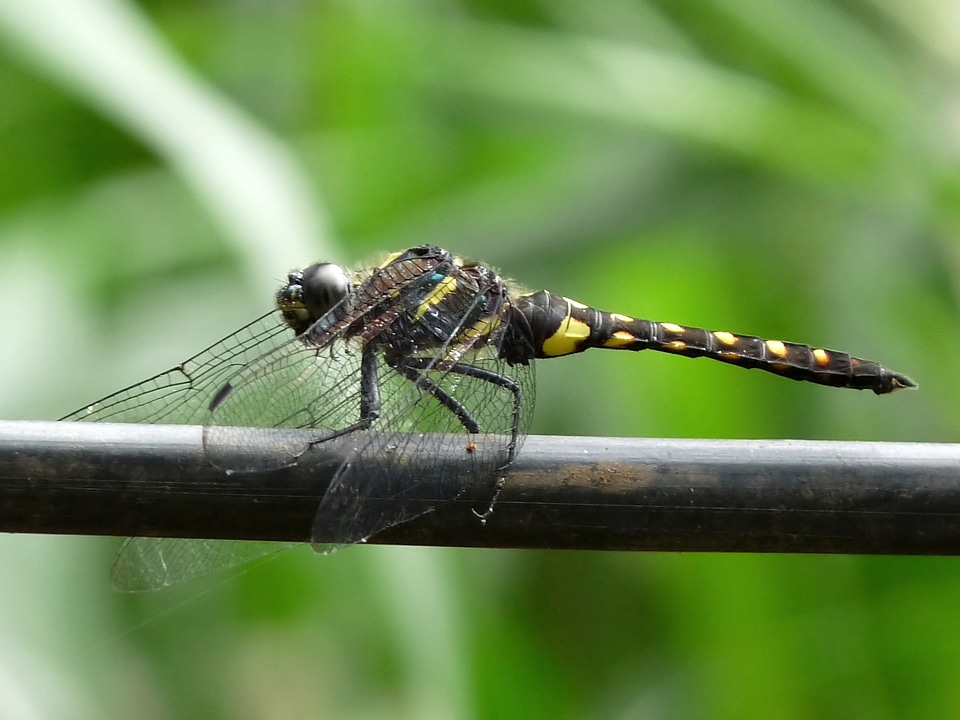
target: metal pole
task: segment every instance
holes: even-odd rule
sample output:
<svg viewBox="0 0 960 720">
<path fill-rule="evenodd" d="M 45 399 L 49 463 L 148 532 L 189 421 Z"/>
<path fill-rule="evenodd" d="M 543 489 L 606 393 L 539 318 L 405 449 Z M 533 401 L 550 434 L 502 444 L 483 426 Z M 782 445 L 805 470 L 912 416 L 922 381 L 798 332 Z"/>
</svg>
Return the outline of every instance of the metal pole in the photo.
<svg viewBox="0 0 960 720">
<path fill-rule="evenodd" d="M 450 546 L 629 550 L 921 554 L 960 555 L 960 444 L 629 439 L 573 437 L 529 437 L 512 469 L 491 516 L 482 523 L 470 509 L 483 509 L 484 487 L 464 498 L 438 504 L 434 512 L 381 533 L 371 542 Z M 200 427 L 92 423 L 0 422 L 0 532 L 11 532 L 297 541 L 307 543 L 315 510 L 341 458 L 335 448 L 306 465 L 261 473 L 227 473 L 210 465 L 202 451 Z M 242 447 L 244 454 L 278 452 L 266 441 L 262 447 Z M 431 458 L 423 458 L 423 472 L 429 481 Z"/>
</svg>

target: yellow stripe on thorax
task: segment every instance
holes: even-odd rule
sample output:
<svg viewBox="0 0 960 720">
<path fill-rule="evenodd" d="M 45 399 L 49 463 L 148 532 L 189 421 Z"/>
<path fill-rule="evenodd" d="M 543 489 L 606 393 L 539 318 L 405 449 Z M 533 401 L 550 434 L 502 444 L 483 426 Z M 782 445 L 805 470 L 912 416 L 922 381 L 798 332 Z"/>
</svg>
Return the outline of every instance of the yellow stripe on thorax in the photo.
<svg viewBox="0 0 960 720">
<path fill-rule="evenodd" d="M 456 290 L 458 284 L 456 279 L 451 276 L 447 276 L 437 284 L 435 288 L 426 296 L 418 308 L 413 320 L 420 320 L 430 308 L 432 306 L 437 305 L 448 295 Z"/>
<path fill-rule="evenodd" d="M 499 316 L 491 316 L 482 318 L 466 329 L 460 335 L 460 340 L 467 341 L 480 337 L 489 335 L 496 327 L 500 325 L 501 320 Z"/>
</svg>

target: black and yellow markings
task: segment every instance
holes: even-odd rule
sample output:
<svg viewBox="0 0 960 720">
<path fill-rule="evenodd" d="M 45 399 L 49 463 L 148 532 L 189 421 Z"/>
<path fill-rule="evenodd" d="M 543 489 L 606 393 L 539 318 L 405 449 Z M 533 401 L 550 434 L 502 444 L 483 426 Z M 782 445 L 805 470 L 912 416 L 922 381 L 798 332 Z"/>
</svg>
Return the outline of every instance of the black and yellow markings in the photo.
<svg viewBox="0 0 960 720">
<path fill-rule="evenodd" d="M 771 364 L 774 368 L 780 370 L 800 366 L 810 366 L 811 371 L 815 371 L 815 367 L 827 372 L 835 359 L 835 355 L 826 349 L 820 348 L 811 348 L 807 346 L 775 340 L 764 340 L 763 342 L 767 355 L 770 356 Z M 856 358 L 850 358 L 850 363 L 854 368 L 858 364 Z M 809 363 L 811 357 L 813 362 Z"/>
<path fill-rule="evenodd" d="M 776 340 L 765 340 L 764 343 L 768 351 L 773 357 L 781 359 L 786 357 L 788 353 L 787 347 L 782 341 Z"/>
<path fill-rule="evenodd" d="M 830 354 L 827 350 L 821 348 L 817 348 L 812 350 L 813 357 L 817 365 L 821 367 L 825 367 L 829 365 L 831 359 Z"/>
<path fill-rule="evenodd" d="M 613 332 L 609 338 L 602 343 L 602 347 L 610 349 L 621 349 L 637 343 L 638 339 L 633 333 L 625 330 L 618 330 Z"/>
<path fill-rule="evenodd" d="M 459 339 L 464 342 L 469 342 L 488 335 L 501 324 L 501 317 L 498 315 L 482 318 L 466 329 L 460 334 Z"/>
<path fill-rule="evenodd" d="M 612 349 L 642 349 L 646 347 L 692 357 L 704 356 L 747 367 L 765 367 L 770 371 L 780 374 L 808 371 L 820 376 L 837 370 L 833 366 L 838 360 L 837 355 L 822 348 L 812 348 L 779 340 L 737 335 L 727 331 L 711 331 L 670 322 L 656 322 L 640 320 L 625 315 L 610 313 L 608 317 L 617 329 L 599 346 Z M 855 359 L 851 359 L 853 367 L 857 367 Z"/>
<path fill-rule="evenodd" d="M 711 334 L 719 343 L 724 348 L 736 348 L 740 342 L 740 338 L 735 334 L 725 331 L 713 331 Z M 740 357 L 738 353 L 735 349 L 720 349 L 718 352 L 718 358 L 729 363 L 735 361 Z"/>
<path fill-rule="evenodd" d="M 619 349 L 630 348 L 638 343 L 639 339 L 635 333 L 622 327 L 612 332 L 605 340 L 600 341 L 600 347 L 611 349 Z M 609 313 L 608 316 L 616 325 L 633 325 L 639 322 L 633 317 L 617 313 Z"/>
<path fill-rule="evenodd" d="M 566 307 L 566 312 L 553 333 L 543 340 L 540 349 L 544 357 L 554 357 L 571 354 L 580 351 L 583 345 L 591 337 L 592 329 L 587 322 L 575 316 L 575 310 L 585 311 L 590 310 L 588 306 L 565 297 L 558 298 Z"/>
<path fill-rule="evenodd" d="M 763 341 L 765 352 L 771 357 L 770 366 L 775 371 L 787 371 L 791 366 L 782 360 L 787 359 L 788 350 L 785 344 L 778 340 L 768 339 Z"/>
<path fill-rule="evenodd" d="M 543 290 L 518 296 L 514 302 L 533 333 L 536 357 L 554 357 L 575 353 L 594 347 L 635 351 L 650 349 L 693 358 L 705 357 L 746 368 L 755 368 L 793 379 L 833 386 L 872 390 L 879 394 L 916 385 L 913 381 L 876 363 L 819 347 L 723 331 L 684 326 L 676 323 L 645 320 L 618 313 L 608 313 Z"/>
<path fill-rule="evenodd" d="M 684 337 L 687 329 L 675 323 L 666 322 L 658 324 L 659 328 L 664 331 L 660 341 L 660 349 L 670 352 L 683 352 L 687 350 L 689 343 Z"/>
<path fill-rule="evenodd" d="M 431 307 L 437 306 L 448 296 L 456 291 L 458 287 L 458 282 L 456 278 L 448 275 L 441 280 L 437 284 L 426 296 L 420 304 L 414 316 L 415 321 L 421 320 Z"/>
</svg>

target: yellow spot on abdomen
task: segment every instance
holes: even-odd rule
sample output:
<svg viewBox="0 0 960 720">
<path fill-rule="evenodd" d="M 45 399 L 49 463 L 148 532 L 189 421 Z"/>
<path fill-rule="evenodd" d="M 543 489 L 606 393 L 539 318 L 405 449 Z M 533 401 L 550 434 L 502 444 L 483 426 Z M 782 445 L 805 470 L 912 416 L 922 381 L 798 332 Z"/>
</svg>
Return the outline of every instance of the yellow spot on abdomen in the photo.
<svg viewBox="0 0 960 720">
<path fill-rule="evenodd" d="M 683 333 L 685 329 L 681 326 L 674 323 L 661 323 L 661 326 L 666 330 L 673 333 Z"/>
<path fill-rule="evenodd" d="M 731 333 L 723 331 L 718 331 L 713 333 L 713 334 L 722 344 L 727 345 L 734 345 L 737 341 L 737 337 Z"/>
<path fill-rule="evenodd" d="M 770 353 L 779 358 L 785 357 L 787 353 L 787 349 L 783 342 L 776 340 L 767 340 L 765 344 Z"/>
<path fill-rule="evenodd" d="M 590 336 L 590 327 L 585 323 L 572 317 L 569 313 L 561 324 L 557 331 L 543 342 L 541 349 L 545 356 L 552 357 L 560 356 L 576 352 L 581 344 Z"/>
<path fill-rule="evenodd" d="M 679 340 L 675 340 L 663 344 L 662 347 L 667 350 L 680 351 L 687 349 L 687 344 L 683 341 Z"/>
<path fill-rule="evenodd" d="M 629 332 L 625 331 L 616 331 L 611 336 L 603 345 L 606 348 L 615 349 L 624 347 L 633 344 L 636 340 L 636 336 Z"/>
<path fill-rule="evenodd" d="M 611 316 L 615 321 L 625 323 L 630 323 L 635 322 L 635 318 L 621 314 L 617 313 L 611 313 Z"/>
<path fill-rule="evenodd" d="M 820 366 L 826 366 L 830 360 L 828 352 L 823 349 L 819 348 L 813 350 L 812 354 L 816 362 Z"/>
<path fill-rule="evenodd" d="M 587 309 L 588 306 L 584 304 L 569 298 L 564 297 L 563 299 L 570 305 L 579 309 Z"/>
</svg>

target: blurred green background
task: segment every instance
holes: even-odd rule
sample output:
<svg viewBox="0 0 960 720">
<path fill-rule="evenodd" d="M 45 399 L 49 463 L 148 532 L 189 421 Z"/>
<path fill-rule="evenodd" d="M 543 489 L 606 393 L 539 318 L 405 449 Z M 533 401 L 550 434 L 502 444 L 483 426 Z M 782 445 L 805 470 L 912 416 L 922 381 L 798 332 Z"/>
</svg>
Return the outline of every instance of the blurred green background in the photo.
<svg viewBox="0 0 960 720">
<path fill-rule="evenodd" d="M 807 386 L 706 361 L 599 351 L 538 364 L 537 433 L 633 436 L 953 441 L 960 435 L 957 290 L 960 270 L 960 5 L 943 0 L 779 0 L 464 2 L 232 2 L 41 0 L 0 4 L 0 418 L 48 419 L 172 365 L 269 308 L 272 291 L 288 270 L 321 258 L 350 262 L 427 241 L 487 261 L 514 279 L 627 314 L 826 345 L 881 361 L 918 379 L 921 391 L 886 397 Z M 0 718 L 708 718 L 956 718 L 960 711 L 960 562 L 951 559 L 526 552 L 361 547 L 316 559 L 306 548 L 233 576 L 137 597 L 113 593 L 107 575 L 116 541 L 90 538 L 0 537 Z"/>
</svg>

